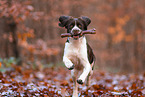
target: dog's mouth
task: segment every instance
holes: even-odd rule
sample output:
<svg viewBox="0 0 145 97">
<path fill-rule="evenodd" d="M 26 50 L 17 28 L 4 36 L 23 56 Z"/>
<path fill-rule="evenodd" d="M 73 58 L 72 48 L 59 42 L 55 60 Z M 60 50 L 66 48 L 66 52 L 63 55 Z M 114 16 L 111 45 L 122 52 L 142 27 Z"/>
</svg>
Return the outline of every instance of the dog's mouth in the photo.
<svg viewBox="0 0 145 97">
<path fill-rule="evenodd" d="M 81 31 L 77 29 L 73 30 L 71 32 L 72 37 L 71 35 L 71 37 L 76 40 L 80 38 L 81 36 Z"/>
<path fill-rule="evenodd" d="M 77 40 L 80 36 L 81 35 L 73 35 L 73 37 L 72 35 L 73 39 Z"/>
</svg>

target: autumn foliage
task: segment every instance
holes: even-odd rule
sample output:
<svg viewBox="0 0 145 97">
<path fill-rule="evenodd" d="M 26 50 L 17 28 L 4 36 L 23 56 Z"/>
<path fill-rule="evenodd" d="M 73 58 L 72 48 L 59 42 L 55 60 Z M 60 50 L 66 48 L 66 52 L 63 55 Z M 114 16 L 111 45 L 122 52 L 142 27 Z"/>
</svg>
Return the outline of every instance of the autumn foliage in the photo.
<svg viewBox="0 0 145 97">
<path fill-rule="evenodd" d="M 42 70 L 34 70 L 31 68 L 28 69 L 20 67 L 13 65 L 13 69 L 12 70 L 8 70 L 4 73 L 0 72 L 0 83 L 1 87 L 0 88 L 0 96 L 19 96 L 17 97 L 24 96 L 34 96 L 53 97 L 63 97 L 68 96 L 66 97 L 71 97 L 73 84 L 72 79 L 70 75 L 70 72 L 66 69 L 61 67 L 57 68 L 45 68 Z M 79 85 L 79 94 L 77 94 L 81 97 L 99 97 L 97 96 L 105 97 L 131 97 L 144 97 L 145 95 L 145 84 L 144 86 L 145 79 L 145 75 L 144 73 L 138 74 L 129 74 L 125 75 L 121 74 L 111 74 L 106 72 L 100 71 L 95 71 L 93 76 L 92 77 L 91 84 L 88 88 L 84 85 Z"/>
</svg>

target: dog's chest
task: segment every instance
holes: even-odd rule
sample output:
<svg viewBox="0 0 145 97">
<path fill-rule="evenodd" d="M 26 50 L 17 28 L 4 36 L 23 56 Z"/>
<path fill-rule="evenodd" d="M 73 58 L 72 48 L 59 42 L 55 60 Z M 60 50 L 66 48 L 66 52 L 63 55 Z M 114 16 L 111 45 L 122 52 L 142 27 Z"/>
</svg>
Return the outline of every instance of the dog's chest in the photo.
<svg viewBox="0 0 145 97">
<path fill-rule="evenodd" d="M 83 44 L 75 42 L 76 43 L 68 43 L 66 47 L 66 48 L 69 53 L 69 54 L 78 55 L 82 52 L 85 46 L 85 44 Z"/>
<path fill-rule="evenodd" d="M 87 56 L 87 50 L 86 41 L 85 37 L 83 37 L 78 40 L 71 40 L 70 38 L 69 42 L 66 43 L 65 46 L 64 54 L 69 58 L 72 60 L 76 60 L 74 61 L 81 59 L 85 56 Z"/>
</svg>

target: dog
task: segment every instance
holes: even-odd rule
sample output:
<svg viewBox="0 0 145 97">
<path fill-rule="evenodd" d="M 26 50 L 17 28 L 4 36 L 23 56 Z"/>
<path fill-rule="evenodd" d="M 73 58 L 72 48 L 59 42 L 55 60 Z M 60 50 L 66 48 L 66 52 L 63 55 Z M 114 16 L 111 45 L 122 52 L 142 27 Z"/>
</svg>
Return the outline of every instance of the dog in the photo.
<svg viewBox="0 0 145 97">
<path fill-rule="evenodd" d="M 94 66 L 95 58 L 95 57 L 91 48 L 87 42 L 85 36 L 80 36 L 81 32 L 82 31 L 87 30 L 87 26 L 91 23 L 91 21 L 88 17 L 84 16 L 78 18 L 74 18 L 71 16 L 60 16 L 59 21 L 60 22 L 59 25 L 61 27 L 65 27 L 67 29 L 67 33 L 69 33 L 73 36 L 72 37 L 68 37 L 66 42 L 65 45 L 63 59 L 63 61 L 65 65 L 71 72 L 73 83 L 73 97 L 78 97 L 78 84 L 83 84 L 87 79 L 86 85 L 89 86 L 90 82 L 90 75 L 92 74 Z"/>
</svg>

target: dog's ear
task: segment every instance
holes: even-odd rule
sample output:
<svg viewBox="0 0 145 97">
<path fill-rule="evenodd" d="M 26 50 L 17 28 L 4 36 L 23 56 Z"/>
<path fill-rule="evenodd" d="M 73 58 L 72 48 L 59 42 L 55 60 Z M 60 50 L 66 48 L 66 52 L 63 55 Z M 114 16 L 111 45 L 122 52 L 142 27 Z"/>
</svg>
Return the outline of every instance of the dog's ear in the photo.
<svg viewBox="0 0 145 97">
<path fill-rule="evenodd" d="M 61 27 L 65 27 L 66 26 L 68 21 L 73 17 L 69 16 L 60 16 L 59 21 L 60 21 L 59 26 Z"/>
<path fill-rule="evenodd" d="M 91 22 L 92 21 L 88 18 L 89 17 L 83 16 L 79 18 L 84 21 L 87 27 Z"/>
</svg>

